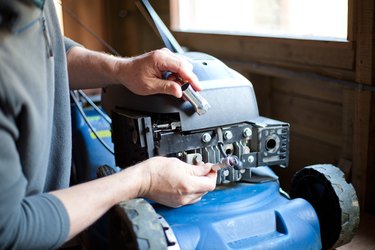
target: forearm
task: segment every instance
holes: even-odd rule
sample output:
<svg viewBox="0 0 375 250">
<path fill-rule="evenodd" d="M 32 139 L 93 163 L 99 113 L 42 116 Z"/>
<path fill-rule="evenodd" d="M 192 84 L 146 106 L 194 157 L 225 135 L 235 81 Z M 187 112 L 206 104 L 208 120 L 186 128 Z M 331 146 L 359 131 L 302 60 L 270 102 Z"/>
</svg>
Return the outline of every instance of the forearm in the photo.
<svg viewBox="0 0 375 250">
<path fill-rule="evenodd" d="M 69 240 L 73 237 L 93 223 L 114 205 L 124 200 L 128 200 L 137 197 L 141 188 L 140 177 L 142 174 L 138 168 L 128 168 L 120 173 L 68 188 L 69 189 L 60 190 L 52 192 L 52 194 L 59 198 L 64 205 L 69 215 L 70 223 Z"/>
<path fill-rule="evenodd" d="M 182 79 L 191 83 L 194 89 L 201 90 L 198 80 L 192 70 L 193 66 L 185 59 L 173 53 L 166 49 L 161 49 L 130 58 L 125 58 L 112 56 L 102 53 L 91 51 L 81 47 L 74 47 L 69 50 L 67 57 L 70 86 L 73 89 L 97 88 L 104 87 L 110 84 L 122 84 L 134 93 L 139 95 L 166 94 L 172 95 L 178 98 L 182 97 L 182 91 L 180 85 L 172 79 L 163 79 L 163 73 L 167 71 L 180 75 Z"/>
<path fill-rule="evenodd" d="M 72 89 L 77 89 L 100 88 L 104 87 L 110 84 L 118 84 L 119 82 L 116 77 L 115 68 L 116 62 L 119 58 L 103 53 L 94 51 L 81 47 L 73 47 L 69 52 L 67 56 L 70 87 Z M 120 59 L 125 61 L 127 59 Z"/>
</svg>

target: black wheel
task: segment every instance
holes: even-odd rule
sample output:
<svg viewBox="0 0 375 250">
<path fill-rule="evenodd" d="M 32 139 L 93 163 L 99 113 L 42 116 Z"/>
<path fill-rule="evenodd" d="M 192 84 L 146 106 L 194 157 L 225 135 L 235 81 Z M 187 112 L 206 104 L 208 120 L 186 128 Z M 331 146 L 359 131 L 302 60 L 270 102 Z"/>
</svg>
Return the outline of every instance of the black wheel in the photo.
<svg viewBox="0 0 375 250">
<path fill-rule="evenodd" d="M 359 220 L 359 205 L 356 193 L 352 185 L 347 183 L 344 177 L 344 173 L 338 168 L 329 164 L 320 164 L 306 167 L 296 173 L 293 178 L 290 193 L 290 198 L 302 198 L 308 201 L 314 207 L 319 219 L 322 244 L 322 249 L 330 249 L 335 248 L 350 242 L 358 228 Z"/>
<path fill-rule="evenodd" d="M 143 199 L 135 199 L 123 202 L 122 202 L 115 206 L 110 213 L 110 229 L 111 245 L 112 249 L 138 249 L 142 250 L 147 249 L 151 250 L 167 249 L 167 242 L 162 225 L 159 220 L 159 216 L 148 202 Z"/>
</svg>

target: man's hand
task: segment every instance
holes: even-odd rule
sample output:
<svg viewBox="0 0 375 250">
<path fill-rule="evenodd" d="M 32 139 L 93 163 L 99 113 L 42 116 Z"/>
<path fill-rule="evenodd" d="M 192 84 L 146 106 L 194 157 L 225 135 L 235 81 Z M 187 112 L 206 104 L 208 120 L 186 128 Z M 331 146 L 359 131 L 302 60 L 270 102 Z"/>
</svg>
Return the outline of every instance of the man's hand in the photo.
<svg viewBox="0 0 375 250">
<path fill-rule="evenodd" d="M 146 95 L 157 94 L 159 93 L 172 95 L 179 98 L 183 95 L 179 84 L 174 81 L 162 79 L 162 73 L 168 71 L 179 74 L 183 80 L 188 81 L 192 84 L 193 88 L 199 91 L 201 87 L 196 76 L 192 71 L 193 67 L 186 59 L 171 52 L 170 50 L 165 48 L 153 51 L 136 57 L 119 59 L 116 63 L 115 68 L 115 75 L 117 76 L 117 80 L 133 92 L 140 95 Z"/>
<path fill-rule="evenodd" d="M 162 78 L 164 72 L 172 72 L 178 74 L 185 81 L 190 82 L 193 88 L 198 91 L 202 89 L 195 74 L 192 72 L 193 66 L 183 57 L 165 48 L 157 50 L 134 57 L 126 58 L 110 56 L 108 54 L 97 52 L 80 47 L 73 47 L 69 52 L 67 56 L 69 76 L 69 80 L 71 89 L 78 89 L 101 88 L 113 84 L 122 84 L 131 91 L 139 95 L 166 94 L 172 95 L 179 98 L 183 95 L 179 84 L 172 80 L 166 80 Z"/>
<path fill-rule="evenodd" d="M 140 168 L 142 173 L 142 181 L 138 196 L 148 198 L 165 205 L 172 207 L 176 207 L 197 202 L 201 199 L 204 194 L 215 189 L 217 173 L 210 168 L 212 164 L 192 165 L 187 164 L 175 158 L 155 157 L 134 166 L 136 168 Z"/>
<path fill-rule="evenodd" d="M 95 221 L 109 209 L 114 205 L 120 202 L 138 197 L 143 197 L 148 198 L 165 205 L 175 207 L 198 202 L 203 195 L 215 188 L 217 172 L 211 169 L 212 164 L 204 164 L 197 166 L 187 164 L 175 158 L 155 157 L 128 168 L 116 174 L 101 178 L 65 189 L 50 192 L 62 201 L 69 216 L 71 225 L 69 235 L 69 239 L 73 237 Z"/>
</svg>

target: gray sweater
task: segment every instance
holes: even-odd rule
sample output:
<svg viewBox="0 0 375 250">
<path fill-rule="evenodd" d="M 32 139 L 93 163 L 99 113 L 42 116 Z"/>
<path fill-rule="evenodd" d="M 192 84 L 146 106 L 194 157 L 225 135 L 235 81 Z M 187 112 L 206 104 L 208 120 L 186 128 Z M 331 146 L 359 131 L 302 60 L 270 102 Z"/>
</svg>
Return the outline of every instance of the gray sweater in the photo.
<svg viewBox="0 0 375 250">
<path fill-rule="evenodd" d="M 67 238 L 69 227 L 69 220 L 67 212 L 60 200 L 46 192 L 66 187 L 69 183 L 71 160 L 71 139 L 69 93 L 64 42 L 60 32 L 52 0 L 47 0 L 43 11 L 34 7 L 27 7 L 20 4 L 16 1 L 12 1 L 21 14 L 12 32 L 0 31 L 0 249 L 47 249 L 59 247 Z M 43 19 L 45 20 L 50 39 L 44 30 Z"/>
</svg>

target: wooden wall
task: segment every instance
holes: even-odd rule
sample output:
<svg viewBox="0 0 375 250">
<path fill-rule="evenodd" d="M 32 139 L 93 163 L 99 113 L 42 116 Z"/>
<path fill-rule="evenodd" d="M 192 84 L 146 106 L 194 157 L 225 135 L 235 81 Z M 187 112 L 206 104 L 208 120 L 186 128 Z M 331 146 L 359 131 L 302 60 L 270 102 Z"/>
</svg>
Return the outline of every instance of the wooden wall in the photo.
<svg viewBox="0 0 375 250">
<path fill-rule="evenodd" d="M 123 1 L 117 0 L 108 1 L 104 0 L 62 0 L 63 12 L 63 17 L 65 35 L 84 45 L 86 47 L 95 50 L 109 52 L 115 54 L 117 53 L 123 56 L 132 56 L 163 47 L 162 43 L 158 37 L 153 31 L 134 3 L 134 1 L 127 0 Z M 165 0 L 156 8 L 162 18 L 169 24 L 169 6 Z M 103 43 L 107 43 L 111 48 L 110 48 Z"/>
<path fill-rule="evenodd" d="M 104 46 L 100 40 L 104 41 L 108 41 L 109 37 L 108 20 L 108 9 L 105 0 L 62 0 L 63 23 L 64 29 L 64 35 L 71 38 L 85 46 L 87 48 L 99 51 L 104 51 L 109 52 L 110 50 Z"/>
<path fill-rule="evenodd" d="M 281 184 L 285 189 L 289 189 L 289 181 L 295 172 L 307 165 L 322 163 L 329 163 L 337 165 L 345 172 L 347 179 L 353 183 L 359 196 L 362 207 L 369 211 L 375 212 L 375 140 L 375 109 L 374 80 L 375 72 L 374 61 L 375 57 L 374 42 L 374 4 L 372 0 L 353 1 L 349 0 L 349 42 L 345 43 L 272 38 L 244 37 L 174 32 L 178 41 L 191 50 L 206 52 L 219 58 L 251 80 L 255 89 L 261 115 L 291 123 L 291 141 L 290 164 L 287 169 L 275 169 L 281 178 Z M 83 5 L 84 0 L 63 0 L 64 4 L 76 6 L 77 11 L 89 12 L 91 17 L 98 10 L 97 19 L 88 18 L 103 36 L 121 55 L 129 56 L 138 54 L 164 46 L 157 37 L 131 1 L 119 0 L 106 1 L 102 0 L 91 0 L 89 5 Z M 169 0 L 150 1 L 164 21 L 169 25 Z M 66 23 L 67 18 L 64 14 L 65 29 L 67 34 L 79 39 L 82 31 L 77 31 L 76 25 Z"/>
</svg>

